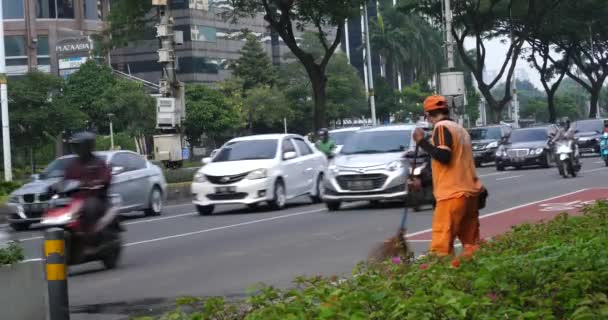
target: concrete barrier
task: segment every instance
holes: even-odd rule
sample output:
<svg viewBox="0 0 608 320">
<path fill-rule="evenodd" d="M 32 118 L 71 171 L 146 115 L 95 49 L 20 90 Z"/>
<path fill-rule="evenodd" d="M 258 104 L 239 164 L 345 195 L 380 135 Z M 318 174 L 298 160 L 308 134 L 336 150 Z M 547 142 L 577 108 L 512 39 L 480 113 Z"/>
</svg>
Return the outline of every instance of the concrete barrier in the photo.
<svg viewBox="0 0 608 320">
<path fill-rule="evenodd" d="M 6 266 L 0 266 L 0 319 L 39 320 L 43 320 L 47 319 L 47 287 L 44 275 L 44 264 L 41 259 L 37 259 Z"/>
<path fill-rule="evenodd" d="M 179 204 L 191 202 L 193 198 L 191 191 L 191 182 L 181 183 L 169 184 L 167 187 L 167 202 L 170 204 Z"/>
</svg>

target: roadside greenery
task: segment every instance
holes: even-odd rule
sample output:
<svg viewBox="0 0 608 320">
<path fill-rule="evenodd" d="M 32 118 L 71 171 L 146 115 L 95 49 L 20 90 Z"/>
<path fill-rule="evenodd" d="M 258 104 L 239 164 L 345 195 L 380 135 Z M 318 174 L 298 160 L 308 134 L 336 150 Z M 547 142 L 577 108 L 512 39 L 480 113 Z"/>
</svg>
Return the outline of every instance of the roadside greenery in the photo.
<svg viewBox="0 0 608 320">
<path fill-rule="evenodd" d="M 14 264 L 20 262 L 24 260 L 24 252 L 22 247 L 18 243 L 14 242 L 10 242 L 4 247 L 0 247 L 0 266 Z"/>
<path fill-rule="evenodd" d="M 608 224 L 608 203 L 599 203 L 586 209 L 584 216 L 574 217 L 564 214 L 545 224 L 516 226 L 512 231 L 484 244 L 478 254 L 471 260 L 455 260 L 427 257 L 411 263 L 404 263 L 397 259 L 377 265 L 361 264 L 354 270 L 351 279 L 339 281 L 337 277 L 296 278 L 294 289 L 282 290 L 267 286 L 260 286 L 258 292 L 242 303 L 227 303 L 221 298 L 200 299 L 188 297 L 178 300 L 178 309 L 159 318 L 163 320 L 198 319 L 246 319 L 250 320 L 289 319 L 524 319 L 606 319 L 608 315 Z"/>
</svg>

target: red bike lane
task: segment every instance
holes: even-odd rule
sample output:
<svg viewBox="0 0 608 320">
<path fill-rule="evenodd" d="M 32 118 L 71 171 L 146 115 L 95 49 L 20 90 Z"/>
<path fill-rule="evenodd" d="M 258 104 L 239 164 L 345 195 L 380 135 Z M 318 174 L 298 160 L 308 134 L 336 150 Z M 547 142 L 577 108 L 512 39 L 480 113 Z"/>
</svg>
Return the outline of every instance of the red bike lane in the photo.
<svg viewBox="0 0 608 320">
<path fill-rule="evenodd" d="M 514 226 L 525 223 L 538 223 L 555 218 L 558 214 L 566 212 L 569 214 L 576 215 L 581 213 L 580 209 L 586 205 L 591 204 L 598 200 L 608 200 L 608 188 L 591 188 L 589 189 L 583 189 L 573 192 L 521 205 L 480 216 L 480 228 L 481 238 L 490 238 L 509 231 Z M 406 239 L 414 241 L 430 241 L 432 234 L 430 229 L 408 234 Z"/>
</svg>

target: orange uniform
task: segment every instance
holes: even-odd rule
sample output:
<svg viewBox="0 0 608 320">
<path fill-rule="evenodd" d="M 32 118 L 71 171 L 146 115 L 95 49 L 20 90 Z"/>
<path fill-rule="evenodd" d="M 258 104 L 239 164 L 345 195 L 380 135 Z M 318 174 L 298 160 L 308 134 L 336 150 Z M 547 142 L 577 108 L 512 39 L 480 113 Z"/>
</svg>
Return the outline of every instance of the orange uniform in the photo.
<svg viewBox="0 0 608 320">
<path fill-rule="evenodd" d="M 431 151 L 431 155 L 436 154 L 432 161 L 434 193 L 437 202 L 434 215 L 432 229 L 432 239 L 430 247 L 431 252 L 438 255 L 448 255 L 453 254 L 453 244 L 456 237 L 460 240 L 463 245 L 465 255 L 470 255 L 478 248 L 479 236 L 479 224 L 478 195 L 482 192 L 483 187 L 476 174 L 469 133 L 461 126 L 450 120 L 442 120 L 435 124 L 432 139 L 432 144 L 423 141 L 420 146 Z"/>
</svg>

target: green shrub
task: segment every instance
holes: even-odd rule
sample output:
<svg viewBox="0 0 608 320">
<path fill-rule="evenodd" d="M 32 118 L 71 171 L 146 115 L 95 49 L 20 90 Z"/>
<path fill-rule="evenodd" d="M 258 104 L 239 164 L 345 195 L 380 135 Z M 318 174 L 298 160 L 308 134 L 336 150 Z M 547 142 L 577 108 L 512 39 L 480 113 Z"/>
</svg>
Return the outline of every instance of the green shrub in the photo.
<svg viewBox="0 0 608 320">
<path fill-rule="evenodd" d="M 125 133 L 114 133 L 114 143 L 115 147 L 120 146 L 121 150 L 137 151 L 135 141 L 133 137 Z M 101 151 L 110 150 L 111 146 L 111 140 L 110 136 L 98 136 L 96 143 L 96 150 Z"/>
<path fill-rule="evenodd" d="M 9 194 L 13 191 L 21 187 L 21 184 L 17 182 L 13 181 L 7 182 L 9 181 L 1 181 L 0 184 L 0 195 L 7 195 Z"/>
<path fill-rule="evenodd" d="M 164 170 L 164 174 L 166 179 L 168 183 L 174 183 L 191 182 L 195 174 L 199 168 L 193 167 L 188 168 L 182 168 L 173 170 L 167 169 Z"/>
<path fill-rule="evenodd" d="M 239 319 L 258 320 L 281 319 L 519 319 L 608 319 L 608 205 L 603 202 L 585 210 L 585 216 L 573 217 L 564 214 L 546 224 L 522 225 L 484 245 L 472 260 L 454 260 L 429 257 L 410 263 L 360 264 L 353 272 L 354 276 L 338 284 L 335 278 L 316 277 L 296 279 L 296 289 L 281 290 L 265 286 L 259 287 L 259 292 L 248 299 L 246 307 L 238 308 L 218 298 L 203 300 L 190 300 L 196 311 L 185 313 L 183 307 L 161 319 Z"/>
<path fill-rule="evenodd" d="M 0 247 L 0 266 L 5 265 L 9 265 L 17 263 L 24 260 L 24 254 L 23 249 L 18 243 L 14 242 L 9 242 L 5 248 Z"/>
</svg>

